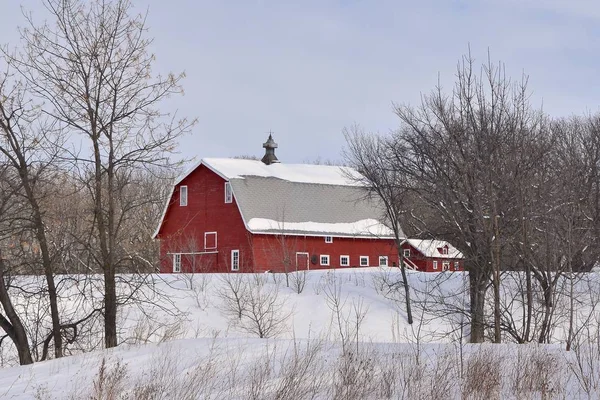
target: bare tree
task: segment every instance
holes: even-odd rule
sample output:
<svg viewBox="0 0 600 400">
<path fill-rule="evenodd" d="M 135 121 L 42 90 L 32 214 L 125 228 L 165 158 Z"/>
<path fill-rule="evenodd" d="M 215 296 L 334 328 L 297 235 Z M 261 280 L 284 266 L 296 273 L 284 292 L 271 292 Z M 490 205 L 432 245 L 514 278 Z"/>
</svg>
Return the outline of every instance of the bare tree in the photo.
<svg viewBox="0 0 600 400">
<path fill-rule="evenodd" d="M 83 2 L 79 0 L 45 0 L 44 4 L 55 24 L 37 24 L 29 17 L 29 27 L 22 31 L 23 51 L 9 58 L 10 63 L 26 81 L 38 98 L 44 101 L 43 112 L 55 121 L 58 127 L 77 135 L 85 147 L 82 151 L 71 151 L 71 161 L 93 200 L 93 212 L 94 240 L 89 243 L 91 258 L 104 274 L 104 289 L 105 347 L 117 346 L 117 298 L 115 278 L 116 271 L 132 261 L 123 250 L 123 223 L 131 212 L 146 203 L 146 198 L 128 198 L 124 196 L 135 181 L 131 178 L 139 171 L 153 167 L 169 168 L 173 166 L 169 157 L 179 137 L 189 129 L 190 123 L 185 119 L 179 120 L 160 111 L 161 101 L 173 94 L 183 93 L 180 83 L 184 75 L 153 76 L 151 69 L 155 56 L 148 51 L 152 40 L 146 37 L 146 21 L 144 15 L 131 15 L 132 6 L 129 0 Z"/>
<path fill-rule="evenodd" d="M 399 257 L 402 276 L 402 283 L 405 293 L 405 300 L 408 323 L 412 324 L 413 320 L 410 297 L 410 289 L 406 274 L 406 265 L 403 260 L 402 247 L 403 242 L 406 238 L 402 229 L 402 225 L 407 219 L 405 215 L 410 211 L 407 200 L 410 192 L 410 187 L 407 180 L 408 176 L 403 168 L 399 168 L 398 162 L 403 163 L 403 158 L 396 156 L 403 153 L 403 148 L 397 147 L 398 143 L 387 140 L 382 137 L 364 134 L 357 126 L 343 132 L 347 142 L 346 158 L 351 166 L 358 170 L 363 178 L 360 183 L 368 190 L 368 195 L 377 198 L 383 206 L 382 213 L 388 226 L 393 232 L 397 250 Z"/>
</svg>

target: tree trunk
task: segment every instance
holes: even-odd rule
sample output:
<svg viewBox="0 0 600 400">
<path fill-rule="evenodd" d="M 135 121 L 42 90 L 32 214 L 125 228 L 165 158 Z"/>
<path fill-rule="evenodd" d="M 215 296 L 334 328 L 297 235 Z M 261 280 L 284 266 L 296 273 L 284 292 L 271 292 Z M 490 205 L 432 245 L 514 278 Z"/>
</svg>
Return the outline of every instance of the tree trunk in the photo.
<svg viewBox="0 0 600 400">
<path fill-rule="evenodd" d="M 54 345 L 54 354 L 55 358 L 59 358 L 63 356 L 62 349 L 62 339 L 60 318 L 58 309 L 57 292 L 54 277 L 54 273 L 46 236 L 44 224 L 41 211 L 30 181 L 25 159 L 21 157 L 22 166 L 19 171 L 27 197 L 32 208 L 36 239 L 38 240 L 42 257 L 42 262 L 47 285 L 50 306 L 52 325 L 52 330 Z"/>
<path fill-rule="evenodd" d="M 485 297 L 486 290 L 485 287 L 485 282 L 481 282 L 482 279 L 476 271 L 471 270 L 469 273 L 470 297 L 470 306 L 471 326 L 470 343 L 483 343 L 485 338 L 485 319 L 484 315 Z"/>
<path fill-rule="evenodd" d="M 20 318 L 14 309 L 12 302 L 10 298 L 4 281 L 5 265 L 1 253 L 0 254 L 0 302 L 8 318 L 8 320 L 1 316 L 2 320 L 0 324 L 5 331 L 13 341 L 18 352 L 20 364 L 23 365 L 32 364 L 33 361 L 26 333 L 24 327 Z"/>
<path fill-rule="evenodd" d="M 117 347 L 117 332 L 116 328 L 117 310 L 116 291 L 115 274 L 111 266 L 105 266 L 104 275 L 104 284 L 105 292 L 104 297 L 105 305 L 104 310 L 105 332 L 105 348 Z"/>
<path fill-rule="evenodd" d="M 400 252 L 402 247 L 398 246 L 399 250 L 399 258 L 401 260 L 400 264 L 401 268 L 401 272 L 405 294 L 405 298 L 408 323 L 412 325 L 413 323 L 412 309 L 411 305 L 410 292 L 410 288 L 407 280 L 406 269 L 403 255 Z"/>
</svg>

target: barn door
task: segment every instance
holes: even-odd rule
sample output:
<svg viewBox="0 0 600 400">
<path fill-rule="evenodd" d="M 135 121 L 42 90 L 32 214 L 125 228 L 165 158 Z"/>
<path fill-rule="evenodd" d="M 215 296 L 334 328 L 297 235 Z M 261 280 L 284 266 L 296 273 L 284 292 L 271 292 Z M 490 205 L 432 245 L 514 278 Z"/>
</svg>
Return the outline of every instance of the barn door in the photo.
<svg viewBox="0 0 600 400">
<path fill-rule="evenodd" d="M 296 255 L 296 269 L 299 270 L 309 270 L 309 253 L 305 252 L 297 252 Z"/>
</svg>

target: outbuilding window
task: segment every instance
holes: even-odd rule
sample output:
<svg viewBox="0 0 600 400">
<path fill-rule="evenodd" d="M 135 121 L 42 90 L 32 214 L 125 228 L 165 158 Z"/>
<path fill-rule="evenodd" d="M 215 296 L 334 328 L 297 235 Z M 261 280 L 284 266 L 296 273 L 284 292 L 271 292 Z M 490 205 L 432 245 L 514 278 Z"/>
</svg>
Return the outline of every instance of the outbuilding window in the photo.
<svg viewBox="0 0 600 400">
<path fill-rule="evenodd" d="M 350 265 L 349 260 L 350 259 L 349 255 L 341 255 L 340 258 L 340 266 L 348 266 Z"/>
<path fill-rule="evenodd" d="M 179 253 L 175 253 L 177 254 L 173 254 L 173 272 L 176 273 L 181 272 L 181 254 Z"/>
<path fill-rule="evenodd" d="M 386 256 L 379 256 L 379 266 L 388 266 L 388 257 Z"/>
<path fill-rule="evenodd" d="M 369 266 L 369 257 L 367 256 L 360 256 L 360 265 L 361 267 L 365 266 Z"/>
<path fill-rule="evenodd" d="M 225 203 L 232 203 L 232 197 L 233 199 L 231 186 L 230 182 L 225 182 L 225 187 L 224 191 L 225 195 Z"/>
<path fill-rule="evenodd" d="M 239 255 L 239 250 L 232 250 L 231 253 L 231 270 L 234 271 L 239 271 L 240 264 Z"/>
<path fill-rule="evenodd" d="M 186 186 L 180 186 L 180 198 L 179 196 L 180 202 L 180 206 L 187 206 L 188 202 L 188 187 Z"/>
<path fill-rule="evenodd" d="M 328 266 L 330 265 L 329 256 L 330 255 L 320 255 L 320 265 L 323 266 Z"/>
</svg>

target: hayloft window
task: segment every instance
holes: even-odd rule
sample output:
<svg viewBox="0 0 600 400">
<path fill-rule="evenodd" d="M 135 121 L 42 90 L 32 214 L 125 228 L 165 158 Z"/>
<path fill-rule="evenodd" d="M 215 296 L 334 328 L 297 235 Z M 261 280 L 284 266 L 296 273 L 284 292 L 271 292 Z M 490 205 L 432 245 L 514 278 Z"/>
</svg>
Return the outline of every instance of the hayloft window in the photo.
<svg viewBox="0 0 600 400">
<path fill-rule="evenodd" d="M 230 182 L 225 182 L 225 190 L 224 188 L 225 196 L 225 203 L 232 203 L 232 197 L 233 199 L 231 186 Z"/>
<path fill-rule="evenodd" d="M 436 270 L 438 269 L 438 261 L 433 261 L 433 269 Z"/>
<path fill-rule="evenodd" d="M 388 266 L 388 257 L 386 256 L 379 256 L 379 266 Z"/>
<path fill-rule="evenodd" d="M 360 265 L 361 267 L 365 266 L 369 266 L 369 257 L 367 256 L 360 256 L 359 262 L 360 260 Z"/>
<path fill-rule="evenodd" d="M 333 243 L 333 237 L 331 236 L 326 236 L 325 239 L 325 243 Z"/>
<path fill-rule="evenodd" d="M 174 273 L 179 272 L 181 272 L 181 254 L 177 253 L 175 254 L 173 254 L 173 271 Z"/>
<path fill-rule="evenodd" d="M 330 260 L 329 255 L 320 255 L 320 265 L 323 266 L 329 266 L 330 264 Z"/>
<path fill-rule="evenodd" d="M 204 237 L 204 249 L 207 250 L 216 249 L 217 247 L 217 232 L 205 232 Z"/>
<path fill-rule="evenodd" d="M 446 255 L 448 254 L 448 248 L 446 247 L 442 247 L 441 250 L 441 254 Z"/>
<path fill-rule="evenodd" d="M 181 186 L 180 189 L 180 206 L 187 206 L 188 202 L 188 187 L 186 186 Z"/>
<path fill-rule="evenodd" d="M 348 266 L 350 265 L 349 261 L 350 257 L 347 255 L 341 255 L 340 258 L 340 266 Z"/>
<path fill-rule="evenodd" d="M 231 253 L 231 270 L 234 271 L 239 271 L 240 262 L 239 259 L 239 250 L 232 250 Z"/>
<path fill-rule="evenodd" d="M 404 249 L 403 251 L 403 255 L 405 258 L 409 258 L 411 257 L 411 253 L 410 249 Z"/>
</svg>

